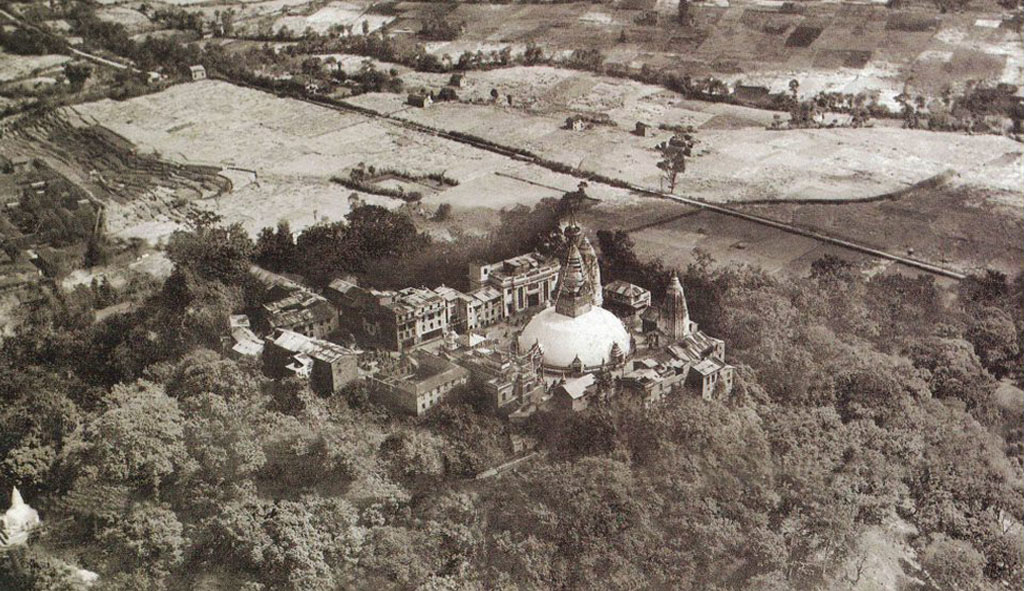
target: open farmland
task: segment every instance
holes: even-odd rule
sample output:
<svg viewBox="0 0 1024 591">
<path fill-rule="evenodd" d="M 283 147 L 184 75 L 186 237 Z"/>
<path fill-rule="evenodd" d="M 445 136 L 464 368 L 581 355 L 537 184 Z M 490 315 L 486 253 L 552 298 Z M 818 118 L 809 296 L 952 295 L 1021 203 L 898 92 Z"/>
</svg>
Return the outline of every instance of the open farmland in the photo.
<svg viewBox="0 0 1024 591">
<path fill-rule="evenodd" d="M 985 193 L 961 187 L 950 186 L 912 191 L 897 198 L 877 202 L 833 204 L 797 204 L 787 203 L 741 206 L 740 210 L 768 217 L 896 253 L 912 253 L 914 257 L 961 271 L 975 271 L 989 267 L 1013 274 L 1024 265 L 1024 217 L 1019 206 L 1012 208 L 992 203 Z M 833 254 L 861 264 L 864 269 L 873 269 L 877 260 L 811 239 L 755 224 L 745 220 L 714 214 L 680 204 L 666 205 L 644 218 L 644 208 L 598 208 L 592 212 L 595 227 L 617 227 L 616 220 L 633 218 L 639 223 L 627 225 L 640 253 L 682 267 L 692 259 L 692 248 L 702 248 L 721 263 L 756 264 L 771 272 L 806 274 L 812 262 L 825 254 Z M 912 271 L 895 264 L 904 273 Z"/>
<path fill-rule="evenodd" d="M 32 55 L 15 55 L 0 51 L 0 83 L 23 78 L 57 67 L 71 60 L 69 56 L 55 54 L 38 56 Z"/>
<path fill-rule="evenodd" d="M 366 7 L 349 2 L 332 2 L 308 15 L 283 16 L 274 23 L 275 32 L 286 27 L 292 32 L 301 34 L 308 29 L 320 34 L 328 33 L 334 25 L 352 27 L 353 33 L 362 34 L 363 22 L 367 23 L 367 30 L 373 32 L 392 21 L 394 17 L 384 16 L 377 14 L 367 14 Z"/>
<path fill-rule="evenodd" d="M 787 90 L 790 79 L 798 79 L 803 97 L 825 91 L 864 93 L 891 108 L 899 107 L 892 98 L 904 90 L 937 98 L 945 87 L 960 88 L 969 80 L 981 78 L 1024 86 L 1024 54 L 1019 33 L 1002 21 L 1004 13 L 993 3 L 956 14 L 940 14 L 931 6 L 894 10 L 878 5 L 826 2 L 800 2 L 795 9 L 785 9 L 782 2 L 733 0 L 725 2 L 690 4 L 695 26 L 684 29 L 673 21 L 677 2 L 650 3 L 660 16 L 657 25 L 639 25 L 635 19 L 652 6 L 630 3 L 597 6 L 587 3 L 561 4 L 458 4 L 447 18 L 467 23 L 464 33 L 456 41 L 427 44 L 427 51 L 456 59 L 461 52 L 492 51 L 509 46 L 517 54 L 530 42 L 541 45 L 549 55 L 562 55 L 580 48 L 598 49 L 608 62 L 638 69 L 643 63 L 658 71 L 699 76 L 711 74 L 727 82 L 763 85 L 776 92 Z M 415 27 L 434 9 L 431 3 L 402 2 L 394 8 L 403 27 Z"/>
<path fill-rule="evenodd" d="M 514 107 L 485 104 L 438 103 L 426 109 L 407 107 L 403 95 L 379 93 L 353 97 L 351 103 L 399 118 L 447 130 L 463 132 L 502 144 L 525 148 L 545 158 L 585 170 L 621 178 L 654 189 L 662 188 L 656 145 L 672 136 L 670 131 L 653 129 L 646 138 L 632 134 L 634 123 L 697 126 L 699 143 L 677 188 L 679 193 L 713 202 L 780 200 L 858 200 L 902 189 L 951 169 L 977 186 L 999 192 L 1012 191 L 1024 181 L 1019 161 L 1020 145 L 1004 137 L 948 134 L 883 127 L 856 129 L 817 129 L 778 131 L 763 129 L 775 114 L 745 107 L 682 100 L 677 94 L 649 85 L 561 69 L 519 67 L 465 75 L 459 97 L 480 103 L 494 87 L 502 98 L 511 94 Z M 575 112 L 606 112 L 616 125 L 595 125 L 581 132 L 564 129 L 565 117 Z M 409 74 L 407 85 L 435 88 L 445 80 Z"/>
<path fill-rule="evenodd" d="M 231 10 L 235 12 L 234 22 L 236 31 L 243 33 L 254 33 L 263 28 L 264 32 L 269 32 L 274 21 L 281 16 L 293 13 L 300 14 L 310 4 L 310 0 L 237 0 L 225 2 L 211 2 L 207 0 L 162 0 L 158 2 L 150 2 L 151 6 L 178 8 L 203 14 L 207 18 L 213 18 L 217 12 Z"/>
<path fill-rule="evenodd" d="M 78 106 L 72 118 L 100 124 L 124 136 L 145 152 L 155 152 L 169 161 L 216 166 L 233 181 L 234 190 L 204 204 L 222 214 L 228 222 L 241 222 L 253 233 L 284 218 L 298 231 L 317 220 L 342 218 L 347 212 L 349 190 L 330 182 L 330 177 L 344 175 L 361 162 L 419 173 L 441 172 L 460 181 L 459 185 L 434 193 L 423 201 L 429 208 L 445 201 L 459 207 L 484 207 L 498 209 L 523 203 L 528 205 L 576 187 L 576 179 L 427 134 L 414 133 L 392 123 L 360 115 L 339 112 L 221 82 L 207 81 L 173 86 L 163 92 L 122 102 L 102 101 Z M 121 227 L 119 234 L 151 237 L 168 234 L 174 227 L 172 220 L 155 220 L 144 225 Z M 626 192 L 603 187 L 595 189 L 594 197 L 605 200 L 624 200 Z M 361 195 L 366 202 L 398 207 L 402 201 L 371 195 Z"/>
<path fill-rule="evenodd" d="M 111 6 L 98 9 L 95 15 L 101 20 L 113 23 L 117 23 L 125 27 L 129 34 L 134 35 L 155 29 L 156 27 L 145 14 L 135 9 L 124 6 Z"/>
</svg>

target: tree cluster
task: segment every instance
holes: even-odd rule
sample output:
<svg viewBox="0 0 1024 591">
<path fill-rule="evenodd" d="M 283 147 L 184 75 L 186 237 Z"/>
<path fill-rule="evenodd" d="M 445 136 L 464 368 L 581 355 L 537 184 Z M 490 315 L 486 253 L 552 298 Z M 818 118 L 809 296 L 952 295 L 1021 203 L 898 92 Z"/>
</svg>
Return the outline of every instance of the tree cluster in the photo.
<svg viewBox="0 0 1024 591">
<path fill-rule="evenodd" d="M 254 301 L 244 273 L 251 260 L 319 273 L 358 272 L 371 284 L 409 283 L 412 270 L 460 265 L 469 251 L 491 260 L 532 247 L 558 252 L 557 222 L 566 205 L 553 200 L 537 208 L 509 210 L 491 237 L 438 245 L 424 241 L 407 217 L 371 206 L 357 206 L 345 223 L 316 225 L 294 240 L 287 226 L 264 232 L 254 246 L 238 227 L 223 227 L 215 217 L 196 215 L 168 247 L 175 271 L 131 312 L 96 323 L 70 293 L 40 305 L 30 322 L 0 345 L 0 484 L 19 486 L 47 524 L 26 550 L 0 554 L 0 583 L 5 589 L 66 588 L 71 564 L 97 571 L 108 589 L 553 589 L 804 589 L 846 585 L 849 566 L 866 563 L 865 535 L 891 523 L 909 522 L 920 568 L 906 574 L 937 588 L 986 589 L 1024 584 L 1019 528 L 1024 516 L 1020 429 L 1023 409 L 996 395 L 1000 379 L 1021 386 L 1019 363 L 1024 325 L 1021 279 L 991 273 L 966 280 L 951 299 L 929 278 L 887 274 L 866 279 L 844 260 L 829 256 L 814 263 L 808 277 L 780 277 L 747 267 L 718 267 L 704 254 L 681 273 L 693 317 L 708 333 L 725 339 L 739 376 L 731 397 L 715 402 L 676 394 L 653 412 L 615 396 L 578 414 L 541 413 L 526 429 L 543 452 L 499 478 L 467 480 L 507 459 L 508 424 L 452 399 L 420 419 L 392 417 L 374 405 L 373 385 L 358 382 L 328 399 L 316 396 L 303 381 L 264 377 L 258 361 L 233 360 L 216 352 L 229 315 Z M 669 270 L 638 258 L 626 233 L 599 233 L 604 275 L 660 290 Z M 471 385 L 458 399 L 480 398 Z"/>
</svg>

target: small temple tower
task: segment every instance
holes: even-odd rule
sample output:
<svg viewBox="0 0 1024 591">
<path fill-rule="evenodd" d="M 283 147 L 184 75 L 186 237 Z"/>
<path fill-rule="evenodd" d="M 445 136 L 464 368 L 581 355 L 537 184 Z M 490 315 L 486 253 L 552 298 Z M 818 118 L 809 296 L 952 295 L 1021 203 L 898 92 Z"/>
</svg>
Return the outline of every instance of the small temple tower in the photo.
<svg viewBox="0 0 1024 591">
<path fill-rule="evenodd" d="M 40 525 L 40 521 L 37 511 L 25 503 L 18 489 L 14 486 L 11 496 L 11 505 L 4 515 L 0 517 L 0 547 L 10 545 L 23 544 L 27 541 L 29 532 Z"/>
<path fill-rule="evenodd" d="M 574 319 L 590 311 L 592 307 L 592 291 L 584 270 L 583 258 L 575 242 L 571 242 L 559 282 L 559 291 L 555 308 L 557 313 Z"/>
<path fill-rule="evenodd" d="M 613 343 L 610 353 L 609 363 L 612 368 L 619 368 L 625 363 L 625 355 L 618 343 Z"/>
</svg>

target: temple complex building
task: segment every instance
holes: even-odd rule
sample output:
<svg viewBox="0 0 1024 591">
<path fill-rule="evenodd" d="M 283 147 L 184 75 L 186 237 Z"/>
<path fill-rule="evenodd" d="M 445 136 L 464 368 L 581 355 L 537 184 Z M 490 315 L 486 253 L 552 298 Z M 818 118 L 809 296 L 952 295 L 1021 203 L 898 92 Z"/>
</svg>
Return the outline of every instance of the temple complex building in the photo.
<svg viewBox="0 0 1024 591">
<path fill-rule="evenodd" d="M 342 326 L 363 337 L 369 342 L 394 351 L 403 351 L 431 341 L 440 340 L 448 330 L 449 320 L 455 312 L 455 303 L 438 291 L 417 287 L 409 287 L 398 291 L 363 288 L 348 280 L 338 279 L 330 283 L 323 295 L 339 309 Z"/>
<path fill-rule="evenodd" d="M 468 370 L 440 356 L 421 350 L 417 350 L 404 357 L 401 363 L 391 372 L 369 377 L 370 381 L 379 387 L 373 392 L 378 401 L 396 411 L 414 415 L 422 415 L 446 398 L 454 389 L 467 383 L 469 376 Z"/>
<path fill-rule="evenodd" d="M 277 329 L 265 338 L 262 354 L 265 369 L 272 377 L 282 377 L 292 375 L 309 379 L 313 390 L 323 395 L 333 394 L 359 377 L 358 358 L 360 351 L 285 329 Z"/>
<path fill-rule="evenodd" d="M 654 352 L 646 359 L 633 359 L 620 381 L 624 389 L 631 390 L 642 396 L 646 406 L 658 401 L 668 393 L 685 387 L 708 400 L 732 390 L 735 369 L 725 362 L 725 345 L 722 340 L 706 335 L 690 317 L 682 285 L 677 275 L 673 274 L 664 299 L 659 306 L 649 308 L 643 318 L 643 330 L 649 349 Z"/>
<path fill-rule="evenodd" d="M 487 286 L 494 288 L 502 295 L 502 318 L 510 317 L 532 307 L 548 305 L 554 295 L 559 271 L 559 262 L 548 259 L 537 253 L 528 253 L 490 264 L 473 264 L 469 265 L 470 285 L 470 295 L 475 291 Z"/>
<path fill-rule="evenodd" d="M 622 322 L 613 314 L 594 303 L 601 300 L 596 293 L 601 291 L 596 255 L 578 226 L 571 224 L 565 230 L 567 242 L 566 254 L 562 262 L 554 306 L 546 308 L 533 317 L 518 337 L 519 347 L 525 349 L 539 345 L 543 367 L 547 372 L 580 374 L 593 371 L 611 364 L 619 363 L 628 356 L 632 348 L 630 336 Z M 582 251 L 588 251 L 592 261 L 588 264 Z"/>
<path fill-rule="evenodd" d="M 651 294 L 649 290 L 634 284 L 621 280 L 616 280 L 604 286 L 603 292 L 604 298 L 604 306 L 617 315 L 630 321 L 638 321 L 651 305 Z"/>
<path fill-rule="evenodd" d="M 488 408 L 500 416 L 506 417 L 516 412 L 523 413 L 532 412 L 542 400 L 546 391 L 541 372 L 541 351 L 537 345 L 522 351 L 513 340 L 513 346 L 508 350 L 501 350 L 490 347 L 474 347 L 454 357 L 455 362 L 469 370 L 472 384 L 479 388 L 484 396 Z"/>
</svg>

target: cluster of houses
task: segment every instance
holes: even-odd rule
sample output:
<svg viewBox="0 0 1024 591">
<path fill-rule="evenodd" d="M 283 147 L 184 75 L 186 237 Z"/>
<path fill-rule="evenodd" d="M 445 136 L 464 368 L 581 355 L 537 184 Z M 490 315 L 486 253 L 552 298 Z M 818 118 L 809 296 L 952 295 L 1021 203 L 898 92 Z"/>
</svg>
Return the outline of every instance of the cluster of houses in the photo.
<svg viewBox="0 0 1024 591">
<path fill-rule="evenodd" d="M 233 316 L 227 347 L 236 355 L 262 358 L 265 373 L 274 378 L 297 376 L 308 380 L 315 391 L 326 396 L 357 380 L 366 380 L 375 399 L 397 412 L 421 416 L 462 386 L 471 384 L 481 406 L 516 422 L 545 406 L 577 411 L 612 395 L 636 395 L 647 407 L 664 399 L 669 393 L 687 390 L 707 399 L 723 395 L 732 388 L 733 368 L 725 362 L 724 343 L 701 332 L 690 319 L 681 283 L 674 277 L 663 302 L 654 307 L 648 289 L 620 280 L 601 286 L 596 254 L 584 237 L 572 258 L 561 261 L 532 252 L 494 263 L 470 265 L 468 293 L 443 285 L 436 288 L 411 287 L 399 290 L 379 290 L 362 286 L 352 279 L 336 279 L 318 295 L 292 279 L 253 267 L 250 272 L 266 286 L 269 297 L 253 324 L 246 315 Z M 530 323 L 509 344 L 501 345 L 485 336 L 488 327 L 531 315 Z M 359 348 L 338 342 L 359 343 Z M 571 334 L 558 333 L 568 327 Z"/>
</svg>

